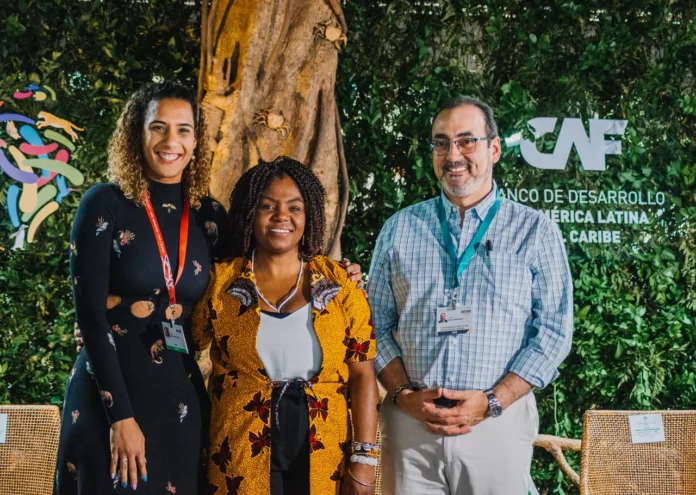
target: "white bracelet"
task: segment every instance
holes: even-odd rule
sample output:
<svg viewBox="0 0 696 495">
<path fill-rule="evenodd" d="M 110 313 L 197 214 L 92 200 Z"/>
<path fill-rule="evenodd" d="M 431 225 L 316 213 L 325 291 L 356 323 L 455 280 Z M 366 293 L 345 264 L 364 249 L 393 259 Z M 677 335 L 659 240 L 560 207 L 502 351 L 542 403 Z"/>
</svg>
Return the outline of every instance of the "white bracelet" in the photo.
<svg viewBox="0 0 696 495">
<path fill-rule="evenodd" d="M 358 442 L 354 441 L 352 444 L 352 448 L 353 452 L 368 452 L 371 450 L 378 451 L 382 450 L 380 446 L 376 444 L 362 442 Z"/>
<path fill-rule="evenodd" d="M 367 456 L 352 454 L 349 460 L 353 463 L 364 464 L 376 467 L 379 465 L 379 459 L 375 458 L 365 457 Z"/>
</svg>

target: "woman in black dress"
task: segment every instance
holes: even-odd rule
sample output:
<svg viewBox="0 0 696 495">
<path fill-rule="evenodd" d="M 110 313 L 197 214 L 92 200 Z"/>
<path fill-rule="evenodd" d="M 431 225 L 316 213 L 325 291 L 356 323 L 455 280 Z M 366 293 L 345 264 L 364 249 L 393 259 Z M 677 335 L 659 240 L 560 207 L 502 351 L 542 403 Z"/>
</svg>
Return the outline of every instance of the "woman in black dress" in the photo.
<svg viewBox="0 0 696 495">
<path fill-rule="evenodd" d="M 198 494 L 203 478 L 209 407 L 202 377 L 191 352 L 189 317 L 192 304 L 201 297 L 207 286 L 211 260 L 224 249 L 223 233 L 225 212 L 221 205 L 207 197 L 210 167 L 201 113 L 193 93 L 178 83 L 148 84 L 130 98 L 119 120 L 109 150 L 109 177 L 112 183 L 94 185 L 82 198 L 74 221 L 71 243 L 71 269 L 77 320 L 85 344 L 67 383 L 55 488 L 55 495 L 93 495 L 124 492 Z M 161 231 L 161 244 L 156 241 L 156 231 Z"/>
</svg>

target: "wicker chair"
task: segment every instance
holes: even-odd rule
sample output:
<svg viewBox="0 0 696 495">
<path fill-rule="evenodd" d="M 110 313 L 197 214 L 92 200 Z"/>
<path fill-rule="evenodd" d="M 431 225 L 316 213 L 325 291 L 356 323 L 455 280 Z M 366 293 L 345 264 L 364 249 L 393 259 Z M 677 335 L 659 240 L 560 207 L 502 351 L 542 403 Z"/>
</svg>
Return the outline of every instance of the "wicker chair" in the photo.
<svg viewBox="0 0 696 495">
<path fill-rule="evenodd" d="M 48 495 L 52 494 L 56 460 L 58 448 L 60 425 L 60 416 L 58 406 L 40 406 L 0 405 L 0 415 L 8 414 L 6 442 L 0 445 L 0 495 Z"/>
<path fill-rule="evenodd" d="M 585 412 L 582 442 L 540 434 L 535 444 L 549 450 L 559 463 L 562 469 L 580 489 L 581 495 L 696 495 L 696 411 L 594 411 Z M 665 432 L 665 442 L 641 444 L 632 444 L 628 417 L 632 415 L 662 413 Z M 581 451 L 581 471 L 579 475 L 567 464 L 562 450 Z"/>
</svg>

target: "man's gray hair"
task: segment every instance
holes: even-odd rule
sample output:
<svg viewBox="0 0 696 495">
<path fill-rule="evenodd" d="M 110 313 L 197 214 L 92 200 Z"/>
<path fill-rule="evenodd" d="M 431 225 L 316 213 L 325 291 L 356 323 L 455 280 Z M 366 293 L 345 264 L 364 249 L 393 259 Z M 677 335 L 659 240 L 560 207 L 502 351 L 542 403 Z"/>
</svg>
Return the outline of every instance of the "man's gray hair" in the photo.
<svg viewBox="0 0 696 495">
<path fill-rule="evenodd" d="M 498 136 L 498 128 L 494 118 L 494 113 L 492 108 L 487 104 L 479 99 L 473 97 L 457 96 L 445 102 L 438 110 L 433 119 L 433 123 L 439 114 L 444 111 L 457 108 L 462 106 L 471 105 L 476 107 L 483 113 L 485 121 L 487 137 L 493 138 Z"/>
</svg>

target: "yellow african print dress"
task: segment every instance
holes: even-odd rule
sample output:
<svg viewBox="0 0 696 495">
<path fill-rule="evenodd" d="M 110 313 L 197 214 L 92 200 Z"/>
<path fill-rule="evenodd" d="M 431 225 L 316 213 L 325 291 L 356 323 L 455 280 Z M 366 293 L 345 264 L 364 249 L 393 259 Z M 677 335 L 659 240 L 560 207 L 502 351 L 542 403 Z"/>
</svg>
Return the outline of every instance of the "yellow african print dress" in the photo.
<svg viewBox="0 0 696 495">
<path fill-rule="evenodd" d="M 239 258 L 214 265 L 206 294 L 194 309 L 192 320 L 193 339 L 200 350 L 212 344 L 210 355 L 213 365 L 213 373 L 210 381 L 212 406 L 208 470 L 209 494 L 270 495 L 271 394 L 272 384 L 265 371 L 256 349 L 257 335 L 260 322 L 260 307 L 249 260 Z M 326 495 L 339 494 L 341 480 L 344 474 L 345 458 L 352 440 L 347 405 L 349 363 L 371 360 L 375 355 L 375 341 L 368 303 L 364 294 L 337 263 L 320 255 L 308 263 L 311 276 L 311 303 L 314 328 L 322 349 L 323 361 L 319 374 L 310 381 L 311 387 L 305 387 L 309 412 L 310 489 L 311 495 Z"/>
</svg>

